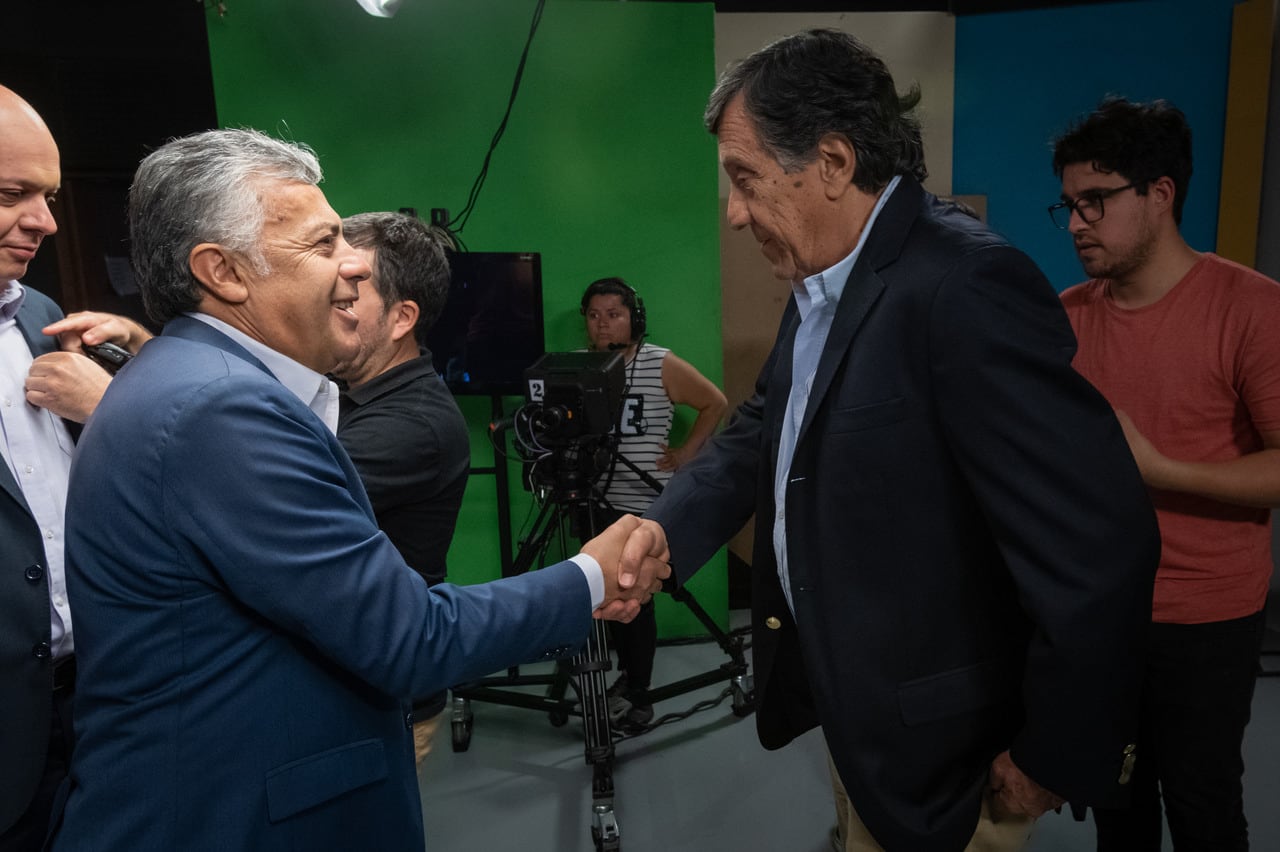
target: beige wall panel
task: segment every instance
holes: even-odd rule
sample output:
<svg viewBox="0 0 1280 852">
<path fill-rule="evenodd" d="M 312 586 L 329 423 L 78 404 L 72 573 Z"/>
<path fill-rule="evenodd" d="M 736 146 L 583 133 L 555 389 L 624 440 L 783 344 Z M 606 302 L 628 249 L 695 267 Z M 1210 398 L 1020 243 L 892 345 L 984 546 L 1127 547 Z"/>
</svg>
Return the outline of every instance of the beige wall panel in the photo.
<svg viewBox="0 0 1280 852">
<path fill-rule="evenodd" d="M 923 93 L 919 111 L 930 177 L 925 186 L 938 196 L 951 193 L 954 103 L 955 17 L 943 12 L 859 13 L 722 13 L 715 16 L 717 74 L 734 62 L 777 39 L 811 27 L 828 27 L 849 32 L 870 47 L 886 62 L 901 92 L 915 82 Z M 720 188 L 721 197 L 726 197 L 729 189 L 722 174 Z"/>
</svg>

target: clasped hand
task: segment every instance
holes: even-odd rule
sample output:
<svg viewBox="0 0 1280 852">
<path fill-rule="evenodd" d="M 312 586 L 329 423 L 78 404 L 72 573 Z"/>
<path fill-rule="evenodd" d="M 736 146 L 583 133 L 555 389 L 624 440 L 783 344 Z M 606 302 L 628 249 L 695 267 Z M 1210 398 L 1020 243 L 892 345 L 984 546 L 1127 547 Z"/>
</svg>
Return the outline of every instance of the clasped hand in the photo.
<svg viewBox="0 0 1280 852">
<path fill-rule="evenodd" d="M 137 323 L 116 315 L 93 312 L 76 312 L 46 327 L 43 331 L 46 335 L 57 336 L 62 351 L 45 354 L 33 360 L 25 384 L 26 398 L 28 402 L 69 420 L 83 423 L 99 403 L 110 380 L 110 375 L 101 367 L 83 355 L 83 346 L 112 342 L 134 353 L 151 335 Z"/>
<path fill-rule="evenodd" d="M 669 552 L 664 531 L 656 522 L 640 519 L 632 515 L 625 515 L 606 530 L 585 544 L 581 550 L 596 559 L 604 573 L 605 585 L 605 602 L 593 613 L 593 617 L 628 622 L 635 618 L 643 604 L 662 588 L 662 581 L 671 575 Z"/>
<path fill-rule="evenodd" d="M 1047 811 L 1061 807 L 1065 800 L 1039 784 L 1024 773 L 1013 761 L 1007 749 L 993 760 L 990 770 L 989 783 L 997 813 L 1013 815 L 1024 815 L 1037 818 Z"/>
</svg>

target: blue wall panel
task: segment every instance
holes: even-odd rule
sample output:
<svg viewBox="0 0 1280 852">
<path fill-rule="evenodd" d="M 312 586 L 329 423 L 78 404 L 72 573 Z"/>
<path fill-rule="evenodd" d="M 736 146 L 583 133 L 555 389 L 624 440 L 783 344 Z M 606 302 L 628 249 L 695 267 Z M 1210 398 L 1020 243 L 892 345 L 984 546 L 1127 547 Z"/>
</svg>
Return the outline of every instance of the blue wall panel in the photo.
<svg viewBox="0 0 1280 852">
<path fill-rule="evenodd" d="M 1068 235 L 1053 228 L 1044 209 L 1059 197 L 1060 187 L 1051 170 L 1051 141 L 1076 117 L 1092 108 L 1108 93 L 1139 100 L 1165 98 L 1184 110 L 1193 128 L 1194 169 L 1181 231 L 1197 250 L 1212 250 L 1215 246 L 1233 1 L 1229 0 L 1163 0 L 1159 2 L 1125 2 L 961 17 L 957 20 L 954 160 L 954 193 L 987 195 L 989 224 L 1034 258 L 1059 291 L 1083 278 Z"/>
</svg>

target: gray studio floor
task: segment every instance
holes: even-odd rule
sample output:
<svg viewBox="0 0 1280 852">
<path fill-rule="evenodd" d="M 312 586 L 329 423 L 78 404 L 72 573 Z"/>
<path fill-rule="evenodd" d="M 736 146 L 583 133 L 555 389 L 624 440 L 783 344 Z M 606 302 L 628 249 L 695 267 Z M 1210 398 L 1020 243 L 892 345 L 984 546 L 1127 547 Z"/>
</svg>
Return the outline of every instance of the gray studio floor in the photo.
<svg viewBox="0 0 1280 852">
<path fill-rule="evenodd" d="M 632 852 L 829 852 L 827 833 L 834 819 L 821 737 L 813 731 L 782 751 L 765 752 L 756 741 L 753 716 L 737 718 L 728 699 L 719 706 L 618 745 L 613 777 L 622 851 Z M 574 716 L 566 726 L 553 728 L 544 712 L 473 701 L 474 720 L 469 750 L 453 753 L 448 725 L 442 725 L 435 747 L 420 770 L 428 852 L 488 852 L 495 849 L 528 852 L 593 852 L 590 829 L 591 771 L 584 761 L 581 721 Z M 1280 848 L 1280 678 L 1259 679 L 1246 746 L 1246 808 L 1254 851 Z M 715 668 L 727 659 L 714 643 L 660 647 L 655 672 L 655 686 Z M 1076 823 L 1068 815 L 1051 814 L 1040 821 L 1029 849 L 1033 852 L 1071 852 L 1093 849 L 1091 823 Z M 719 693 L 719 687 L 710 687 L 656 704 L 656 714 L 678 713 Z M 545 671 L 531 666 L 525 673 Z"/>
</svg>

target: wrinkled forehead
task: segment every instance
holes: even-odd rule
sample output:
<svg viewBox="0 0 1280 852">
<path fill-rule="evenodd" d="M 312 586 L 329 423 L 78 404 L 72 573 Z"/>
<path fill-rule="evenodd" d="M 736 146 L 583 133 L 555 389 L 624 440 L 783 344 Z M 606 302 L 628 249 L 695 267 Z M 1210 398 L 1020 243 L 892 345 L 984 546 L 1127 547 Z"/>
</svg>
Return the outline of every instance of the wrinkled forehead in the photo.
<svg viewBox="0 0 1280 852">
<path fill-rule="evenodd" d="M 302 182 L 274 179 L 258 179 L 254 187 L 263 211 L 263 233 L 302 233 L 317 230 L 341 232 L 341 219 L 329 204 L 322 191 L 317 186 Z"/>
</svg>

